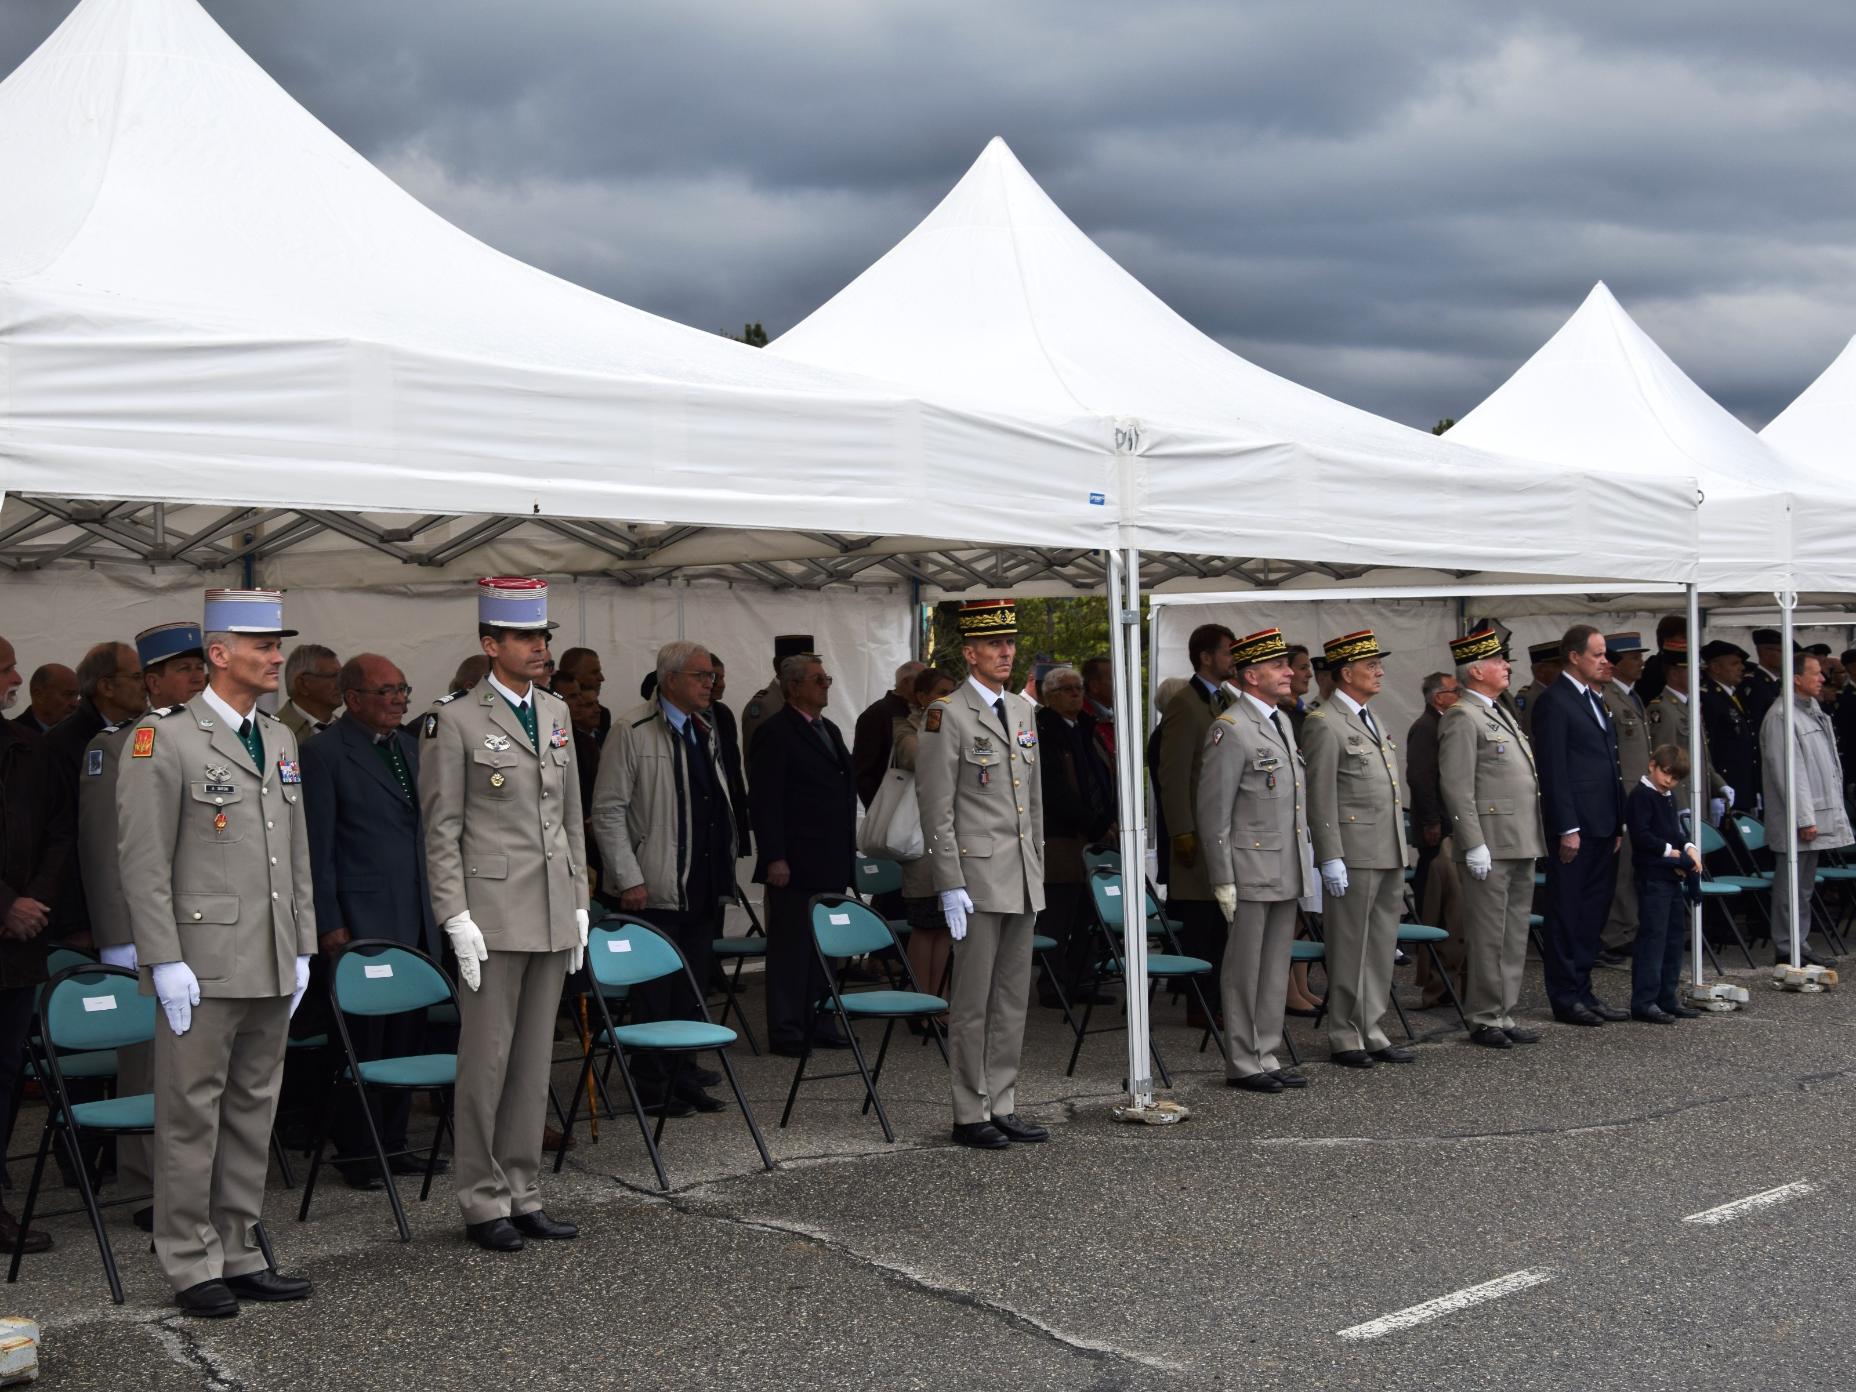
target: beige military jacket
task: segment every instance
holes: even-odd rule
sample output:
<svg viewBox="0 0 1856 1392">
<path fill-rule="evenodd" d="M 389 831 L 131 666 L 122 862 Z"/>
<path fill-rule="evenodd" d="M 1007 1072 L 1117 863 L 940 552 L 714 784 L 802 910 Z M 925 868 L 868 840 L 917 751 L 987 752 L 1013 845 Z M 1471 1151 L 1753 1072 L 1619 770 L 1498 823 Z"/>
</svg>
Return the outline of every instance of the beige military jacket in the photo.
<svg viewBox="0 0 1856 1392">
<path fill-rule="evenodd" d="M 1690 722 L 1693 705 L 1666 687 L 1649 705 L 1646 712 L 1647 743 L 1651 751 L 1662 744 L 1675 744 L 1687 751 L 1690 747 Z M 1702 757 L 1708 768 L 1707 781 L 1708 797 L 1718 796 L 1725 782 L 1713 768 L 1705 721 L 1701 733 Z M 1688 779 L 1672 790 L 1678 809 L 1689 808 L 1691 795 Z M 1627 788 L 1633 784 L 1628 770 L 1620 770 Z"/>
<path fill-rule="evenodd" d="M 977 911 L 1007 914 L 1035 912 L 1044 908 L 1043 823 L 1035 715 L 1031 704 L 1017 693 L 1003 692 L 1006 720 L 1014 733 L 1008 738 L 994 710 L 970 680 L 926 709 L 916 755 L 917 798 L 936 891 L 965 887 Z"/>
<path fill-rule="evenodd" d="M 534 686 L 539 750 L 532 745 L 516 712 L 487 679 L 472 690 L 446 701 L 423 718 L 419 779 L 429 881 L 435 915 L 440 924 L 468 910 L 490 951 L 560 952 L 580 945 L 574 911 L 589 907 L 583 817 L 571 725 L 564 700 Z"/>
<path fill-rule="evenodd" d="M 739 721 L 739 738 L 743 769 L 746 769 L 754 735 L 765 722 L 784 707 L 783 691 L 777 680 L 753 694 L 744 710 Z"/>
<path fill-rule="evenodd" d="M 1467 691 L 1442 716 L 1438 731 L 1440 788 L 1457 862 L 1464 861 L 1469 851 L 1486 844 L 1493 859 L 1534 859 L 1545 853 L 1540 819 L 1537 769 L 1529 738 L 1512 725 L 1510 714 Z"/>
<path fill-rule="evenodd" d="M 293 994 L 296 956 L 316 952 L 317 934 L 296 741 L 276 717 L 256 712 L 264 753 L 263 766 L 255 765 L 240 738 L 201 697 L 148 714 L 134 727 L 117 776 L 117 825 L 120 871 L 145 992 L 153 990 L 148 967 L 180 959 L 194 971 L 204 997 L 249 998 Z"/>
<path fill-rule="evenodd" d="M 1169 838 L 1192 832 L 1202 844 L 1190 867 L 1173 854 L 1168 863 L 1168 900 L 1211 900 L 1213 880 L 1207 874 L 1203 846 L 1207 833 L 1196 821 L 1203 749 L 1216 712 L 1211 700 L 1229 700 L 1228 692 L 1209 699 L 1195 676 L 1168 703 L 1161 716 L 1159 789 Z"/>
<path fill-rule="evenodd" d="M 1239 900 L 1271 902 L 1304 898 L 1311 893 L 1312 850 L 1308 827 L 1303 762 L 1287 715 L 1275 723 L 1249 697 L 1235 696 L 1230 706 L 1212 722 L 1207 733 L 1198 787 L 1197 816 L 1201 854 L 1211 885 L 1235 884 Z"/>
<path fill-rule="evenodd" d="M 1532 682 L 1513 698 L 1513 703 L 1522 731 L 1531 739 L 1531 724 L 1534 710 L 1541 696 L 1547 688 L 1537 681 Z"/>
<path fill-rule="evenodd" d="M 1645 774 L 1651 749 L 1647 709 L 1640 711 L 1635 700 L 1612 682 L 1606 682 L 1601 696 L 1617 731 L 1621 781 L 1627 793 Z"/>
<path fill-rule="evenodd" d="M 1338 694 L 1325 707 L 1308 715 L 1303 728 L 1303 747 L 1306 763 L 1308 817 L 1317 864 L 1340 858 L 1351 869 L 1403 869 L 1407 855 L 1398 780 L 1397 748 L 1382 723 L 1378 742 L 1360 717 Z"/>
<path fill-rule="evenodd" d="M 93 941 L 98 948 L 125 946 L 133 942 L 127 899 L 123 888 L 118 841 L 117 795 L 121 760 L 127 756 L 134 721 L 97 734 L 86 748 L 78 790 L 78 857 Z"/>
</svg>

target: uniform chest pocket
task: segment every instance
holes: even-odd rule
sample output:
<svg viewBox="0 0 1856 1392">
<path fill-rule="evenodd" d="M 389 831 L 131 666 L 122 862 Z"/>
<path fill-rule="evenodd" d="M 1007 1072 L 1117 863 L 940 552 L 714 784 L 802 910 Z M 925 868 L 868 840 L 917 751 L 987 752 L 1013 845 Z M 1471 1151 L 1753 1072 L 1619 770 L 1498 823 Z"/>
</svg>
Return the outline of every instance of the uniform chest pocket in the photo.
<svg viewBox="0 0 1856 1392">
<path fill-rule="evenodd" d="M 230 843 L 242 840 L 246 831 L 242 790 L 230 783 L 189 783 L 190 802 L 188 820 L 194 840 L 210 843 Z"/>
<path fill-rule="evenodd" d="M 514 777 L 517 761 L 515 754 L 480 750 L 472 753 L 472 792 L 495 800 L 514 796 Z"/>
<path fill-rule="evenodd" d="M 965 779 L 969 785 L 981 788 L 990 788 L 1002 777 L 1004 769 L 1004 756 L 996 750 L 976 750 L 969 748 L 963 752 Z"/>
</svg>

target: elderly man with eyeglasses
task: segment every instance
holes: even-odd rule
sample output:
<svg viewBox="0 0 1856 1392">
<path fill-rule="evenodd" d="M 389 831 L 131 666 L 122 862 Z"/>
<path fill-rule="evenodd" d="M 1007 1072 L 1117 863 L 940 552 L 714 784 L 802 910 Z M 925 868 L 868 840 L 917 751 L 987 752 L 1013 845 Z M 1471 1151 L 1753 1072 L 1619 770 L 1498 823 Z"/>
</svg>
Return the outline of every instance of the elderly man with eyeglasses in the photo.
<svg viewBox="0 0 1856 1392">
<path fill-rule="evenodd" d="M 389 939 L 438 956 L 440 942 L 427 879 L 423 820 L 418 796 L 419 754 L 418 741 L 401 731 L 412 692 L 399 668 L 384 656 L 363 653 L 339 668 L 338 683 L 346 715 L 303 744 L 300 752 L 312 877 L 323 963 L 351 939 Z M 349 1032 L 363 1060 L 423 1053 L 424 1017 L 414 1014 L 350 1019 Z M 345 1098 L 334 1129 L 338 1170 L 352 1187 L 368 1189 L 381 1185 L 360 1108 Z M 392 1156 L 407 1149 L 410 1092 L 377 1089 L 372 1103 L 383 1148 Z M 389 1161 L 395 1173 L 423 1173 L 423 1159 L 404 1153 Z"/>
</svg>

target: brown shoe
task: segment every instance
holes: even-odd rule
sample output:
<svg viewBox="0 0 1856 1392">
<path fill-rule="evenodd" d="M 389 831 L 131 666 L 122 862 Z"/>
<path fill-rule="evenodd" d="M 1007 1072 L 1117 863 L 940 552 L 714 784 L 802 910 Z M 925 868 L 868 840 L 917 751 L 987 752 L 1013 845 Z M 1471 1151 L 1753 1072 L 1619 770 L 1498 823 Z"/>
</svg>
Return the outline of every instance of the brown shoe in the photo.
<svg viewBox="0 0 1856 1392">
<path fill-rule="evenodd" d="M 17 1219 L 4 1207 L 0 1205 L 0 1250 L 10 1252 L 18 1242 L 20 1229 Z M 23 1246 L 24 1253 L 46 1253 L 54 1244 L 48 1232 L 33 1228 L 27 1232 Z"/>
<path fill-rule="evenodd" d="M 559 1149 L 561 1142 L 561 1134 L 558 1128 L 552 1125 L 548 1125 L 544 1129 L 543 1143 L 542 1150 L 547 1151 L 553 1151 Z M 567 1149 L 576 1148 L 577 1142 L 571 1135 L 567 1141 Z"/>
</svg>

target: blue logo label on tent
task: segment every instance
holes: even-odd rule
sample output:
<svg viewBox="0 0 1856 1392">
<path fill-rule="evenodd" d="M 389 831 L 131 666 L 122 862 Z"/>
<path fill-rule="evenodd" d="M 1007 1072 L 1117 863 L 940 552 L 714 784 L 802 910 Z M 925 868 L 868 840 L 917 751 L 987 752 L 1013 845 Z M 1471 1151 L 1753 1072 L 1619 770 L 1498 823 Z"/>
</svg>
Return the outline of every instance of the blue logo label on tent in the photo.
<svg viewBox="0 0 1856 1392">
<path fill-rule="evenodd" d="M 1105 505 L 1105 494 L 1098 492 L 1093 492 L 1089 494 L 1089 504 L 1095 506 L 1101 506 Z"/>
</svg>

